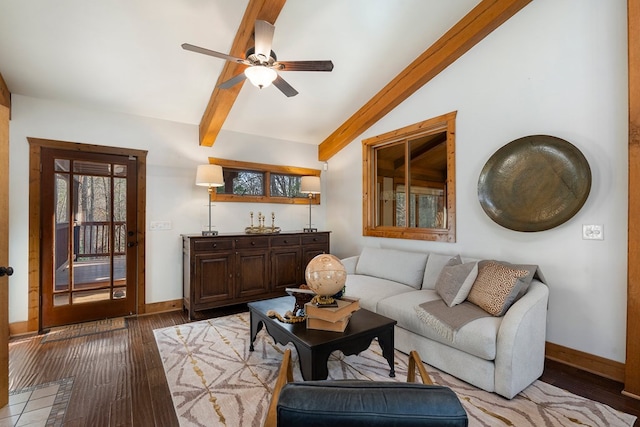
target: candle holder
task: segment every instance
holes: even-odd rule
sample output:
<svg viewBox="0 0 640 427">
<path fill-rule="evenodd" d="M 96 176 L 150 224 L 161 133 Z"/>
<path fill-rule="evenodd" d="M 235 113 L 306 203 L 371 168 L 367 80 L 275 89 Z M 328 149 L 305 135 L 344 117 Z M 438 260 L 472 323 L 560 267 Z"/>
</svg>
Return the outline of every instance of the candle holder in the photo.
<svg viewBox="0 0 640 427">
<path fill-rule="evenodd" d="M 276 234 L 281 231 L 280 227 L 275 227 L 275 213 L 271 211 L 271 226 L 266 228 L 265 223 L 265 216 L 260 212 L 258 212 L 258 226 L 255 226 L 253 221 L 254 215 L 252 211 L 250 213 L 250 226 L 245 228 L 245 233 L 250 234 Z"/>
</svg>

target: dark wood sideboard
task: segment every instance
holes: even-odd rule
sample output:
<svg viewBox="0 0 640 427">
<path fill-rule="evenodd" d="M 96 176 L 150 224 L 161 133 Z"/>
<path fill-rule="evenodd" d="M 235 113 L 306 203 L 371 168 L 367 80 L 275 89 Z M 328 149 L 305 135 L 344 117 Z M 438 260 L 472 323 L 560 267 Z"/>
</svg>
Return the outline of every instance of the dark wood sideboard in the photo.
<svg viewBox="0 0 640 427">
<path fill-rule="evenodd" d="M 329 253 L 330 243 L 330 232 L 282 232 L 277 234 L 220 234 L 215 236 L 183 235 L 183 307 L 187 310 L 191 321 L 193 313 L 197 311 L 286 295 L 285 288 L 298 286 L 304 282 L 305 269 L 309 261 L 318 254 Z"/>
</svg>

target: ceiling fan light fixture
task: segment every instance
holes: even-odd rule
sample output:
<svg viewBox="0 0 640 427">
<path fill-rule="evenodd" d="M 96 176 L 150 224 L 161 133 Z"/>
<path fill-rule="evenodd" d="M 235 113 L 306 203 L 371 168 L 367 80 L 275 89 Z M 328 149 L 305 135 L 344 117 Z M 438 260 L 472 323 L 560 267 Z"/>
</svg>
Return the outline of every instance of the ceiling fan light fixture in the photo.
<svg viewBox="0 0 640 427">
<path fill-rule="evenodd" d="M 277 73 L 274 69 L 261 65 L 249 66 L 251 67 L 246 68 L 244 72 L 248 80 L 255 86 L 261 89 L 269 86 L 277 77 Z"/>
</svg>

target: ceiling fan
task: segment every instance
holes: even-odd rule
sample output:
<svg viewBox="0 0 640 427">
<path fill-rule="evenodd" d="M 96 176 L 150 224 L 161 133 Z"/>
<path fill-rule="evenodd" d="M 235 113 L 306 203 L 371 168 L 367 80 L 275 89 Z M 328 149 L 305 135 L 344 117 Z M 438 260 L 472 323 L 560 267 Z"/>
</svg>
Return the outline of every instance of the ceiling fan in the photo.
<svg viewBox="0 0 640 427">
<path fill-rule="evenodd" d="M 333 71 L 333 62 L 329 60 L 283 61 L 278 61 L 276 55 L 271 49 L 272 42 L 275 26 L 263 20 L 257 20 L 255 24 L 255 46 L 247 50 L 245 59 L 239 58 L 186 43 L 182 44 L 182 49 L 215 57 L 249 66 L 243 72 L 222 83 L 218 87 L 222 89 L 227 89 L 246 79 L 261 89 L 268 86 L 272 83 L 283 93 L 288 97 L 296 96 L 298 92 L 278 74 L 278 71 Z"/>
</svg>

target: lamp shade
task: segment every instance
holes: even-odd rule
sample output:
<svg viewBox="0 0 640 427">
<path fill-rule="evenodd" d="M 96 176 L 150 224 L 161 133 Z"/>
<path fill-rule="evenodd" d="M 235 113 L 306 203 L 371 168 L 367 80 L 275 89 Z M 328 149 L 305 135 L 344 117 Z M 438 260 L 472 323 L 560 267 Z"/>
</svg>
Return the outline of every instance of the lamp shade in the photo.
<svg viewBox="0 0 640 427">
<path fill-rule="evenodd" d="M 202 186 L 215 187 L 219 187 L 224 185 L 223 172 L 222 167 L 218 165 L 207 164 L 205 165 L 197 165 L 196 181 L 196 185 Z"/>
<path fill-rule="evenodd" d="M 308 194 L 320 194 L 321 185 L 320 176 L 303 176 L 301 179 L 301 183 L 300 192 Z"/>
<path fill-rule="evenodd" d="M 277 72 L 271 68 L 261 65 L 257 65 L 246 68 L 244 72 L 246 76 L 253 85 L 261 89 L 269 86 L 277 77 Z"/>
</svg>

